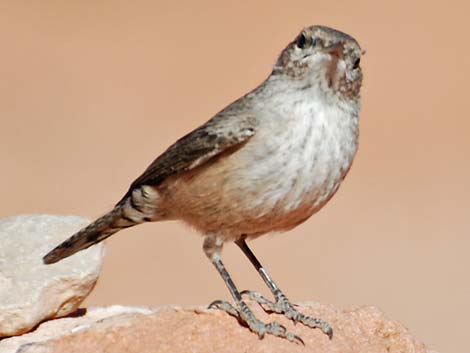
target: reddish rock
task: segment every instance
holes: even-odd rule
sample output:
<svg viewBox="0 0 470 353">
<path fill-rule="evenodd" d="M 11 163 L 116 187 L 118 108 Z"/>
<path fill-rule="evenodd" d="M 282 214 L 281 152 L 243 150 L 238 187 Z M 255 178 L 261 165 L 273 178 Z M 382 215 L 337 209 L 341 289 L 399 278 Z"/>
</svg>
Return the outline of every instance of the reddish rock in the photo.
<svg viewBox="0 0 470 353">
<path fill-rule="evenodd" d="M 341 311 L 332 306 L 313 303 L 304 303 L 299 309 L 306 314 L 328 320 L 334 328 L 334 338 L 330 340 L 318 330 L 309 329 L 299 324 L 295 325 L 277 314 L 265 315 L 260 309 L 253 306 L 258 315 L 267 321 L 277 320 L 286 325 L 288 329 L 302 337 L 305 346 L 274 337 L 268 336 L 261 340 L 226 313 L 216 310 L 172 308 L 168 307 L 149 309 L 143 308 L 115 307 L 90 309 L 85 315 L 77 317 L 58 319 L 43 323 L 33 332 L 22 336 L 9 338 L 0 342 L 0 353 L 10 352 L 33 353 L 45 352 L 52 353 L 60 352 L 75 353 L 93 352 L 132 353 L 159 352 L 157 353 L 197 352 L 270 353 L 268 352 L 362 353 L 431 353 L 422 343 L 415 339 L 403 325 L 396 321 L 390 320 L 379 310 L 373 307 L 357 307 Z"/>
</svg>

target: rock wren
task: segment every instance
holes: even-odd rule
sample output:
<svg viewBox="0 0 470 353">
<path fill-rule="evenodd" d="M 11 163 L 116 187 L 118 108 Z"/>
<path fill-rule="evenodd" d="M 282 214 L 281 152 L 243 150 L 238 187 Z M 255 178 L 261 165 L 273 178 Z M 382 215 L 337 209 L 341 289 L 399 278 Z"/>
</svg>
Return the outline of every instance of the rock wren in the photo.
<svg viewBox="0 0 470 353">
<path fill-rule="evenodd" d="M 197 229 L 204 237 L 203 250 L 223 279 L 235 302 L 234 306 L 225 301 L 215 301 L 211 306 L 228 311 L 261 337 L 270 334 L 297 342 L 302 340 L 277 322 L 265 323 L 256 318 L 241 296 L 246 295 L 259 303 L 266 309 L 283 314 L 292 320 L 314 328 L 319 328 L 331 338 L 333 330 L 327 322 L 306 316 L 296 310 L 265 270 L 244 241 L 269 233 L 289 230 L 303 222 L 325 205 L 334 194 L 350 168 L 358 146 L 358 126 L 362 77 L 360 58 L 363 53 L 357 41 L 349 35 L 325 26 L 312 26 L 306 28 L 282 51 L 269 77 L 256 88 L 221 111 L 203 125 L 181 138 L 156 159 L 131 185 L 128 191 L 112 210 L 56 247 L 44 257 L 45 264 L 51 264 L 103 240 L 122 229 L 149 221 L 180 220 Z M 273 294 L 275 301 L 271 302 L 258 293 L 250 291 L 239 292 L 221 261 L 221 250 L 226 241 L 234 241 L 249 259 Z"/>
</svg>

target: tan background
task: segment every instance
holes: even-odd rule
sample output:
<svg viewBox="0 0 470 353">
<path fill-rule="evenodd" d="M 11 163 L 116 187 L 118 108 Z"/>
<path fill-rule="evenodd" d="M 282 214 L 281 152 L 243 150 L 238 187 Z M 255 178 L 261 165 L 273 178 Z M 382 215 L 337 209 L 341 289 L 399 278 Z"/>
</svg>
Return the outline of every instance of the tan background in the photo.
<svg viewBox="0 0 470 353">
<path fill-rule="evenodd" d="M 316 300 L 341 306 L 369 304 L 381 307 L 389 316 L 405 323 L 417 337 L 442 353 L 467 353 L 470 322 L 469 235 L 470 120 L 469 113 L 469 8 L 464 2 L 394 1 L 387 4 L 377 1 L 269 1 L 224 3 L 220 1 L 117 1 L 1 0 L 0 5 L 0 197 L 0 217 L 28 213 L 75 214 L 94 218 L 110 208 L 125 192 L 130 182 L 167 146 L 267 77 L 279 51 L 306 25 L 319 23 L 337 27 L 355 36 L 367 51 L 363 64 L 365 74 L 360 151 L 349 176 L 332 202 L 314 218 L 287 234 L 265 237 L 252 243 L 254 250 L 293 301 Z M 108 242 L 108 252 L 102 278 L 86 305 L 134 304 L 147 305 L 208 303 L 215 298 L 229 298 L 227 290 L 201 251 L 201 239 L 191 230 L 177 223 L 147 224 L 121 233 Z M 229 244 L 224 252 L 226 264 L 241 288 L 266 289 L 238 250 Z"/>
</svg>

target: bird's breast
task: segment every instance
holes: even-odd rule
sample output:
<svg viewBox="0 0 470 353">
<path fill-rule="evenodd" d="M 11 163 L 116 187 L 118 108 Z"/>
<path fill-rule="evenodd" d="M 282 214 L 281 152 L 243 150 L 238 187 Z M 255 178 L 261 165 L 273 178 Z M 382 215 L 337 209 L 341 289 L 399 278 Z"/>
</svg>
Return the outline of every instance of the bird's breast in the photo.
<svg viewBox="0 0 470 353">
<path fill-rule="evenodd" d="M 326 203 L 336 191 L 351 165 L 357 149 L 357 117 L 340 110 L 310 106 L 300 107 L 297 115 L 285 120 L 285 126 L 272 127 L 261 131 L 259 136 L 253 141 L 252 150 L 247 149 L 246 153 L 252 156 L 252 170 L 245 170 L 241 179 L 251 180 L 252 192 L 258 195 L 252 201 L 260 209 L 272 210 L 277 214 L 282 214 L 286 221 L 279 225 L 282 229 L 294 226 L 307 218 Z"/>
<path fill-rule="evenodd" d="M 304 221 L 323 206 L 335 192 L 349 169 L 357 148 L 357 116 L 339 110 L 329 109 L 322 109 L 316 106 L 300 106 L 292 115 L 262 122 L 255 134 L 247 143 L 233 154 L 222 156 L 193 172 L 175 184 L 173 198 L 177 203 L 179 215 L 175 218 L 180 218 L 204 232 L 222 231 L 235 236 L 245 233 L 254 236 L 269 232 L 289 229 Z"/>
</svg>

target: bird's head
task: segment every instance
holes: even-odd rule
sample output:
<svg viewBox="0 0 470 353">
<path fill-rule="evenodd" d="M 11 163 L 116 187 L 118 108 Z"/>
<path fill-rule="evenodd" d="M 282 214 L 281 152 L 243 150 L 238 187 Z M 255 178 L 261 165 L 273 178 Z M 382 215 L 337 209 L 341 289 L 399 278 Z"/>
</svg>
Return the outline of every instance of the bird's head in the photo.
<svg viewBox="0 0 470 353">
<path fill-rule="evenodd" d="M 362 72 L 360 64 L 360 60 L 364 52 L 354 38 L 340 31 L 324 26 L 316 25 L 303 29 L 300 33 L 283 51 L 277 61 L 273 71 L 273 75 L 282 75 L 289 79 L 296 80 L 305 84 L 305 87 L 316 86 L 329 90 L 345 98 L 358 98 L 362 80 Z"/>
</svg>

